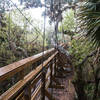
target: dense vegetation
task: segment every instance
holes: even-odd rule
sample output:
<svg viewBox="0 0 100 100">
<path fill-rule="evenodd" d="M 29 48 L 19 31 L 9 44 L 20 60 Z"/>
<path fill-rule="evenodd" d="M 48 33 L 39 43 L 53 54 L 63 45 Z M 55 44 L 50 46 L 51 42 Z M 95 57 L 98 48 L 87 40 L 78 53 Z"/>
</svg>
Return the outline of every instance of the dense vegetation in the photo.
<svg viewBox="0 0 100 100">
<path fill-rule="evenodd" d="M 26 34 L 28 33 L 32 36 L 33 33 L 29 32 L 27 29 L 28 25 L 25 25 L 25 23 L 22 29 L 21 26 L 17 25 L 20 23 L 17 24 L 13 22 L 15 21 L 12 20 L 12 18 L 11 16 L 9 20 L 9 15 L 5 14 L 6 15 L 3 15 L 2 19 L 2 23 L 0 29 L 0 49 L 1 47 L 0 52 L 0 67 L 11 63 L 18 60 L 29 56 L 37 52 L 38 51 L 36 47 L 36 50 L 35 47 L 31 47 L 35 45 L 33 44 L 38 41 L 33 40 L 29 41 L 28 40 L 27 38 L 30 37 Z M 14 12 L 15 16 L 12 17 L 16 17 L 18 18 L 19 17 L 17 13 L 17 16 Z"/>
<path fill-rule="evenodd" d="M 78 24 L 80 29 L 79 33 L 82 35 L 78 37 L 77 38 L 72 40 L 72 47 L 70 51 L 73 57 L 73 62 L 75 73 L 73 82 L 77 95 L 77 99 L 80 100 L 99 100 L 100 98 L 100 59 L 100 51 L 99 47 L 100 45 L 100 41 L 99 28 L 100 30 L 99 21 L 99 16 L 100 10 L 99 12 L 100 1 L 98 0 L 86 0 L 78 9 L 78 13 L 77 18 L 79 23 Z"/>
</svg>

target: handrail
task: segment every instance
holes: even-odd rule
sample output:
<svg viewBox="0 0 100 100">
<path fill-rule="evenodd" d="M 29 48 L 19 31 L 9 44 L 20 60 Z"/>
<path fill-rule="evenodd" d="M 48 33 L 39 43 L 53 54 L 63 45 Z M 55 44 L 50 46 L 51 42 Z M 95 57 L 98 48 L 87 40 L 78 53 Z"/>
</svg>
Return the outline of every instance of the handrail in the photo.
<svg viewBox="0 0 100 100">
<path fill-rule="evenodd" d="M 30 57 L 27 58 L 14 63 L 1 68 L 0 69 L 0 82 L 1 82 L 9 78 L 10 77 L 14 76 L 17 73 L 21 73 L 22 76 L 20 76 L 20 80 L 13 86 L 5 92 L 0 96 L 0 100 L 18 100 L 24 98 L 27 98 L 25 97 L 27 94 L 28 99 L 27 100 L 34 100 L 34 99 L 40 91 L 42 87 L 42 84 L 37 82 L 41 81 L 43 83 L 41 80 L 41 78 L 43 67 L 46 69 L 45 78 L 44 82 L 47 84 L 45 84 L 46 88 L 44 89 L 47 89 L 50 84 L 51 80 L 51 78 L 54 74 L 56 70 L 55 69 L 55 68 L 57 64 L 56 64 L 58 60 L 57 61 L 57 57 L 58 51 L 54 51 L 56 50 L 53 48 L 44 52 L 44 56 L 47 57 L 43 64 L 42 63 L 39 65 L 29 73 L 25 76 L 23 74 L 25 68 L 29 68 L 32 64 L 37 62 L 37 61 L 41 60 L 43 56 L 43 52 L 34 56 Z M 38 88 L 34 88 L 36 89 L 33 91 L 34 87 L 35 86 L 38 85 Z M 47 56 L 50 55 L 49 57 Z M 49 81 L 48 79 L 49 77 Z M 25 100 L 27 99 L 23 99 Z"/>
<path fill-rule="evenodd" d="M 18 72 L 19 72 L 25 68 L 30 66 L 28 65 L 30 65 L 35 62 L 41 59 L 43 54 L 43 52 L 41 53 L 40 53 L 34 56 L 26 58 L 14 63 L 8 65 L 1 68 L 0 69 L 0 82 L 6 79 L 7 79 L 7 78 L 12 76 Z M 51 49 L 46 51 L 44 51 L 44 57 L 45 56 L 46 56 L 54 51 L 54 48 Z"/>
</svg>

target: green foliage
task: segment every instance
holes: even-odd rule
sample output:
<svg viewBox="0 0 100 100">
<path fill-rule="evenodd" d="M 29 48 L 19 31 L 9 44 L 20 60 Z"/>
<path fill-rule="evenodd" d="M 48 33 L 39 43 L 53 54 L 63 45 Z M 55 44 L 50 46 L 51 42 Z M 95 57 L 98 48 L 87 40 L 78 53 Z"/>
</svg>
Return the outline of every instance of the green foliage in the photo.
<svg viewBox="0 0 100 100">
<path fill-rule="evenodd" d="M 12 11 L 8 12 L 10 13 L 5 13 L 2 17 L 1 23 L 3 23 L 0 27 L 0 49 L 1 47 L 0 52 L 0 67 L 7 65 L 15 61 L 17 61 L 23 58 L 34 55 L 35 54 L 42 51 L 43 42 L 40 42 L 44 40 L 43 39 L 42 35 L 43 35 L 41 31 L 42 31 L 42 27 L 41 29 L 38 23 L 41 23 L 36 21 L 37 20 L 32 20 L 28 13 L 24 12 L 22 12 L 26 15 L 30 22 L 34 23 L 33 25 L 35 26 L 31 26 L 28 22 L 18 11 L 14 10 Z"/>
<path fill-rule="evenodd" d="M 85 42 L 85 41 L 84 37 L 83 39 L 78 39 L 80 40 L 73 39 L 71 42 L 71 46 L 73 47 L 70 48 L 70 52 L 72 55 L 74 59 L 73 60 L 73 65 L 76 66 L 80 63 L 81 63 L 84 58 L 95 48 L 92 48 L 92 44 L 89 42 Z"/>
<path fill-rule="evenodd" d="M 5 26 L 1 26 L 0 29 L 0 49 L 1 47 L 0 52 L 0 67 L 11 63 L 19 59 L 17 58 L 16 57 L 11 49 L 10 45 L 10 41 L 12 41 L 14 44 L 15 42 L 18 47 L 18 41 L 19 43 L 21 38 L 19 37 L 22 37 L 18 35 L 21 35 L 19 33 L 23 30 L 21 29 L 17 26 L 15 26 L 11 20 L 6 16 L 5 15 L 5 19 L 1 21 L 6 23 L 6 25 Z M 9 23 L 11 23 L 10 30 L 9 29 Z M 15 34 L 16 31 L 17 34 Z"/>
<path fill-rule="evenodd" d="M 78 39 L 73 39 L 71 42 L 71 46 L 73 47 L 69 48 L 70 53 L 72 56 L 72 60 L 74 68 L 74 79 L 73 81 L 77 94 L 81 94 L 79 93 L 80 89 L 82 91 L 81 98 L 84 92 L 84 96 L 82 97 L 88 98 L 85 100 L 97 100 L 100 98 L 100 96 L 97 95 L 96 97 L 95 96 L 95 92 L 94 92 L 96 88 L 97 85 L 96 84 L 95 78 L 96 76 L 98 80 L 99 76 L 98 72 L 100 72 L 99 69 L 100 69 L 99 64 L 100 66 L 100 61 L 96 62 L 95 60 L 97 56 L 95 53 L 92 57 L 87 56 L 89 55 L 96 49 L 92 46 L 93 42 L 86 41 L 86 38 L 84 37 L 79 39 L 77 38 Z M 80 63 L 84 61 L 85 58 L 86 60 L 81 66 Z M 97 94 L 99 93 L 99 89 L 98 88 Z M 79 100 L 82 100 L 78 98 L 76 98 Z M 89 57 L 87 60 L 86 57 Z M 98 59 L 100 59 L 99 57 Z M 95 99 L 93 98 L 95 97 L 95 98 Z"/>
<path fill-rule="evenodd" d="M 78 16 L 79 16 L 80 23 L 79 23 L 82 31 L 83 29 L 85 33 L 87 33 L 88 38 L 95 43 L 96 46 L 100 46 L 100 32 L 99 34 L 100 30 L 100 0 L 86 0 L 86 2 L 80 7 L 80 11 L 78 12 L 80 12 Z"/>
<path fill-rule="evenodd" d="M 62 21 L 62 23 L 60 23 L 59 29 L 61 33 L 63 29 L 65 32 L 66 30 L 65 34 L 69 34 L 71 31 L 72 33 L 75 29 L 76 23 L 75 24 L 74 12 L 71 8 L 69 11 L 68 9 L 65 13 L 64 11 L 64 16 L 62 17 L 64 17 Z M 74 35 L 72 34 L 70 34 L 70 35 Z"/>
</svg>

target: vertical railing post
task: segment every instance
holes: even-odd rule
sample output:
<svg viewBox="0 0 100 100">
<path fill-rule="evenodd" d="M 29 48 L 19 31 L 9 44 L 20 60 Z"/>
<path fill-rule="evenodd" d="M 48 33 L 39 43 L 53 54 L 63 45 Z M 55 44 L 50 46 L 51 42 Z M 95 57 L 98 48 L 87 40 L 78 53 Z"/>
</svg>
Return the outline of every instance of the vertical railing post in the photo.
<svg viewBox="0 0 100 100">
<path fill-rule="evenodd" d="M 57 66 L 57 56 L 55 56 L 54 63 L 54 76 L 56 76 Z"/>
<path fill-rule="evenodd" d="M 21 72 L 20 70 L 19 77 L 21 81 L 23 79 L 25 74 L 25 70 L 22 70 Z"/>
<path fill-rule="evenodd" d="M 46 71 L 45 67 L 43 67 L 42 72 L 42 85 L 41 92 L 42 96 L 41 94 L 41 100 L 45 100 L 45 92 L 46 80 L 45 81 L 46 77 Z"/>
<path fill-rule="evenodd" d="M 25 100 L 31 100 L 31 82 L 28 82 L 25 88 L 24 95 L 25 93 Z"/>
<path fill-rule="evenodd" d="M 52 64 L 53 66 L 53 61 L 51 61 L 50 64 L 50 72 L 51 70 L 50 75 L 50 85 L 52 85 L 52 77 L 53 71 Z"/>
</svg>

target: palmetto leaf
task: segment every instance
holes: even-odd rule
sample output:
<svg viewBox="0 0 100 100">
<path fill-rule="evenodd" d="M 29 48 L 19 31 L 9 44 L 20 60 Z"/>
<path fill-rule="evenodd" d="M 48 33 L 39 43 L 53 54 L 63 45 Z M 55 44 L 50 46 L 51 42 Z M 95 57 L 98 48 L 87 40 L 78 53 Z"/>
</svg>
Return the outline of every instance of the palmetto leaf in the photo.
<svg viewBox="0 0 100 100">
<path fill-rule="evenodd" d="M 98 46 L 100 46 L 100 0 L 85 0 L 87 1 L 83 4 L 84 5 L 80 7 L 79 19 L 81 22 L 80 26 L 83 27 L 80 29 L 85 30 L 83 31 L 87 33 L 87 35 L 86 36 L 93 42 Z"/>
</svg>

